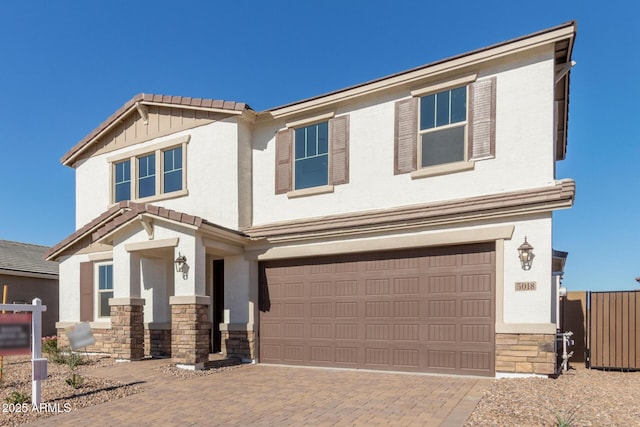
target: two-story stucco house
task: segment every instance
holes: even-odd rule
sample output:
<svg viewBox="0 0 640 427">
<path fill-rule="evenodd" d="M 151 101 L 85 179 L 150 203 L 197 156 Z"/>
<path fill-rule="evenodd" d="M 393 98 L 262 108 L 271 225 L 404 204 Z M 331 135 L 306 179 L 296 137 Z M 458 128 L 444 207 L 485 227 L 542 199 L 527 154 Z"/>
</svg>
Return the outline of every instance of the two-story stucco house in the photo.
<svg viewBox="0 0 640 427">
<path fill-rule="evenodd" d="M 575 182 L 555 177 L 555 163 L 566 156 L 570 60 L 577 28 L 573 21 L 560 26 L 320 96 L 257 113 L 245 103 L 145 94 L 135 96 L 70 150 L 61 161 L 76 171 L 77 231 L 51 249 L 47 259 L 60 261 L 60 330 L 79 321 L 89 321 L 97 341 L 90 349 L 133 360 L 149 355 L 171 356 L 181 365 L 199 368 L 213 351 L 267 363 L 496 376 L 509 373 L 552 374 L 555 368 L 556 298 L 552 267 L 552 212 L 573 205 Z M 533 248 L 533 263 L 523 266 L 518 250 L 525 241 Z"/>
</svg>

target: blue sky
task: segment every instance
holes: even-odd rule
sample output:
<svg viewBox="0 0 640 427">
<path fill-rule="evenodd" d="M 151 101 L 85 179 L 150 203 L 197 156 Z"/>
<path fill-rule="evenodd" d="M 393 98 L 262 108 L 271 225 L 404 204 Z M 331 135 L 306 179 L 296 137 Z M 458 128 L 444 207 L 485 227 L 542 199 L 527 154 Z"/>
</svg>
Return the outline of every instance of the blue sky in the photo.
<svg viewBox="0 0 640 427">
<path fill-rule="evenodd" d="M 637 21 L 640 11 L 637 2 L 572 0 L 434 2 L 430 1 L 253 1 L 233 2 L 211 1 L 26 1 L 0 2 L 0 144 L 3 154 L 0 170 L 0 239 L 53 245 L 74 231 L 74 172 L 58 162 L 62 155 L 134 95 L 141 92 L 243 101 L 258 111 L 356 84 L 574 20 L 579 24 L 573 59 L 578 62 L 571 75 L 568 157 L 557 164 L 557 177 L 577 180 L 576 204 L 572 209 L 554 213 L 554 248 L 569 252 L 564 283 L 571 290 L 612 290 L 637 288 L 634 278 L 640 275 L 640 193 L 638 189 L 640 154 L 639 108 L 640 30 Z"/>
</svg>

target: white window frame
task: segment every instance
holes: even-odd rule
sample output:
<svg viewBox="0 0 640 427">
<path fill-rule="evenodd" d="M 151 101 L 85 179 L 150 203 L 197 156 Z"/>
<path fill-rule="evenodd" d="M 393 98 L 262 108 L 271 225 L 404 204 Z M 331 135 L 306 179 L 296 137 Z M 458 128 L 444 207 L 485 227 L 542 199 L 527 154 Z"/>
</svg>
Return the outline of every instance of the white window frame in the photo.
<svg viewBox="0 0 640 427">
<path fill-rule="evenodd" d="M 117 203 L 115 200 L 115 164 L 128 160 L 130 161 L 131 189 L 131 201 L 140 202 L 149 202 L 180 197 L 188 195 L 187 182 L 187 145 L 190 140 L 190 135 L 186 135 L 178 138 L 173 138 L 156 144 L 117 155 L 106 158 L 110 168 L 110 198 L 111 204 Z M 163 158 L 164 152 L 179 147 L 182 149 L 182 188 L 181 190 L 164 193 L 164 175 Z M 138 162 L 140 158 L 150 155 L 155 153 L 155 194 L 147 197 L 139 197 L 139 189 Z"/>
<path fill-rule="evenodd" d="M 114 288 L 113 265 L 112 260 L 107 262 L 94 263 L 94 290 L 95 288 L 94 297 L 94 317 L 96 321 L 103 321 L 110 318 L 110 312 L 106 315 L 101 315 L 101 294 L 107 292 L 111 292 L 113 297 Z M 105 290 L 100 290 L 100 267 L 111 266 L 111 289 Z"/>
<path fill-rule="evenodd" d="M 417 153 L 418 169 L 426 169 L 459 163 L 468 161 L 468 146 L 469 148 L 468 133 L 469 105 L 469 85 L 459 85 L 422 94 L 418 100 L 418 118 L 417 122 L 418 130 Z M 465 120 L 458 122 L 440 126 L 435 125 L 433 128 L 421 130 L 422 98 L 428 96 L 435 95 L 456 89 L 464 87 L 466 93 L 465 94 Z M 433 133 L 449 129 L 457 128 L 460 127 L 464 127 L 463 145 L 463 158 L 454 162 L 450 162 L 424 166 L 422 164 L 422 155 L 423 147 L 422 136 L 426 134 Z"/>
</svg>

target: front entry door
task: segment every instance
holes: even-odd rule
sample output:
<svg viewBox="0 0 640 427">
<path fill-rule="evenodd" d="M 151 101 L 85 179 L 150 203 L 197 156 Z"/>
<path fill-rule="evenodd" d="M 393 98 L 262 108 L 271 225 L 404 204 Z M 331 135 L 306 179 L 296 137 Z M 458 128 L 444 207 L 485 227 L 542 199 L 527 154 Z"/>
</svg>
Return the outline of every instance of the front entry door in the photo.
<svg viewBox="0 0 640 427">
<path fill-rule="evenodd" d="M 213 260 L 213 279 L 212 302 L 212 324 L 211 349 L 212 353 L 220 353 L 222 349 L 220 325 L 223 321 L 224 303 L 224 260 Z"/>
</svg>

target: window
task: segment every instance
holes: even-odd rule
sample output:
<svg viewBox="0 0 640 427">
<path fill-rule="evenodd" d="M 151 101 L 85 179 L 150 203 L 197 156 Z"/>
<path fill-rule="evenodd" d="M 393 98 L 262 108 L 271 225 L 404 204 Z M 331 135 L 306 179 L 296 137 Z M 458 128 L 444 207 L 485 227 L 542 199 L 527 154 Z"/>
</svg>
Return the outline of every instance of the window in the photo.
<svg viewBox="0 0 640 427">
<path fill-rule="evenodd" d="M 110 315 L 109 298 L 113 298 L 113 264 L 103 264 L 98 266 L 98 287 L 97 296 L 98 300 L 97 303 L 98 310 L 97 317 L 109 317 Z"/>
<path fill-rule="evenodd" d="M 295 158 L 294 173 L 296 190 L 324 185 L 328 185 L 328 122 L 320 123 L 296 129 L 294 149 Z"/>
<path fill-rule="evenodd" d="M 186 166 L 185 155 L 186 147 L 190 137 L 188 135 L 145 147 L 106 159 L 112 169 L 112 202 L 116 203 L 122 201 L 143 199 L 147 201 L 157 200 L 187 195 L 185 174 Z"/>
<path fill-rule="evenodd" d="M 477 75 L 472 74 L 445 82 L 441 82 L 411 91 L 412 97 L 399 100 L 395 104 L 394 149 L 394 174 L 411 173 L 412 179 L 473 170 L 475 162 L 495 158 L 496 130 L 496 76 L 477 81 Z"/>
<path fill-rule="evenodd" d="M 130 161 L 128 160 L 117 163 L 116 162 L 114 166 L 115 172 L 115 196 L 114 201 L 117 202 L 124 200 L 131 200 L 131 184 Z"/>
<path fill-rule="evenodd" d="M 151 154 L 138 159 L 138 197 L 141 198 L 155 195 L 156 191 L 155 180 L 155 154 Z"/>
<path fill-rule="evenodd" d="M 334 185 L 345 184 L 349 182 L 349 115 L 334 117 L 332 112 L 323 115 L 290 123 L 276 134 L 275 147 L 275 194 L 287 194 L 287 197 L 298 197 L 332 192 Z"/>
<path fill-rule="evenodd" d="M 420 99 L 420 152 L 421 166 L 425 167 L 465 160 L 465 148 L 467 116 L 467 87 L 465 86 L 425 96 Z"/>
<path fill-rule="evenodd" d="M 163 152 L 164 160 L 164 193 L 167 193 L 180 190 L 182 189 L 182 147 L 177 147 Z"/>
</svg>

